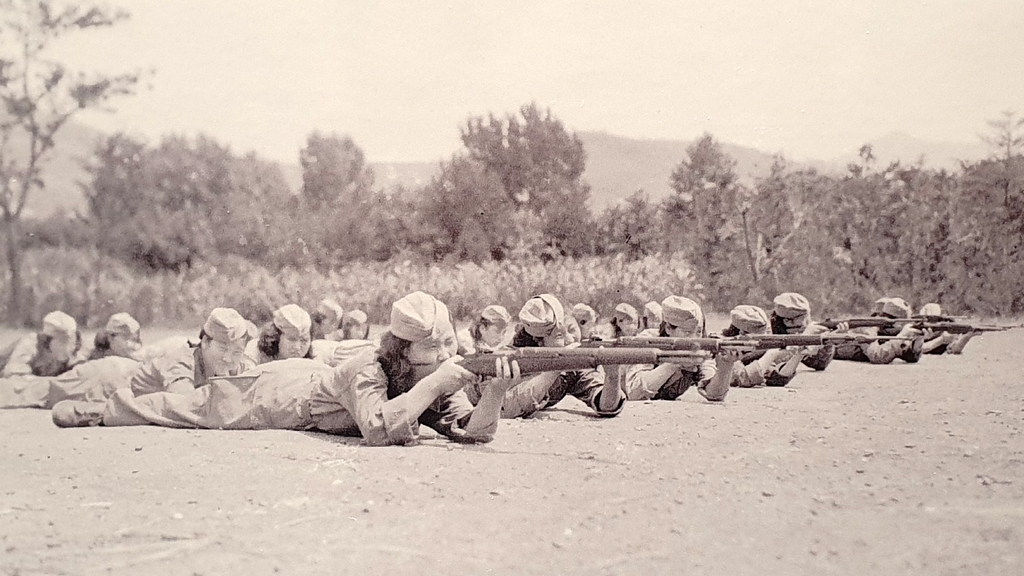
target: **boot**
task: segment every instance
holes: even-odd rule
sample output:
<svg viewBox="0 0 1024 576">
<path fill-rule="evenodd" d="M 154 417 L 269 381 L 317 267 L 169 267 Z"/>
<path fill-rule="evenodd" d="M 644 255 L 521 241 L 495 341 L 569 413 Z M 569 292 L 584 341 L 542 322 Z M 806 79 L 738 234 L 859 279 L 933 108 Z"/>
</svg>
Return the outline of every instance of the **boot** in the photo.
<svg viewBox="0 0 1024 576">
<path fill-rule="evenodd" d="M 66 400 L 57 403 L 52 410 L 52 420 L 57 427 L 81 427 L 102 425 L 105 407 L 105 403 Z"/>
</svg>

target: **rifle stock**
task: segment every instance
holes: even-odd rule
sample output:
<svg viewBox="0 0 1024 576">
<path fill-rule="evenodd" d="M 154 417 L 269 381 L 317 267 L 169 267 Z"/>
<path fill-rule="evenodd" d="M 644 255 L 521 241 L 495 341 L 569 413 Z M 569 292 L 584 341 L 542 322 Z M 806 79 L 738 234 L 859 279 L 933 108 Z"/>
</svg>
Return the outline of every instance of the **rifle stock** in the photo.
<svg viewBox="0 0 1024 576">
<path fill-rule="evenodd" d="M 662 350 L 655 348 L 519 348 L 483 354 L 468 355 L 459 363 L 462 367 L 480 376 L 496 376 L 495 367 L 495 360 L 503 356 L 518 362 L 521 374 L 530 374 L 542 372 L 593 369 L 603 365 L 655 364 L 671 362 L 685 362 L 702 359 L 707 356 L 699 352 Z"/>
</svg>

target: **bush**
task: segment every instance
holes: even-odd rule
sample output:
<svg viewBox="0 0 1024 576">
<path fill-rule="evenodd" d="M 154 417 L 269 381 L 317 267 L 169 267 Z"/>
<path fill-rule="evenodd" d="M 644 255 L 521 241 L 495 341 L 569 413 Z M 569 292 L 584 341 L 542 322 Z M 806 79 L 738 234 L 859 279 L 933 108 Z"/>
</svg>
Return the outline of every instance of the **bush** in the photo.
<svg viewBox="0 0 1024 576">
<path fill-rule="evenodd" d="M 25 280 L 32 302 L 31 316 L 37 319 L 57 308 L 74 316 L 85 326 L 101 326 L 112 313 L 126 310 L 144 324 L 187 327 L 199 325 L 212 307 L 230 306 L 258 324 L 269 319 L 272 309 L 291 301 L 311 311 L 319 300 L 329 296 L 348 308 L 362 308 L 377 323 L 388 323 L 391 302 L 413 291 L 423 290 L 446 302 L 457 319 L 469 319 L 486 304 L 504 304 L 514 315 L 528 298 L 545 291 L 557 294 L 566 306 L 583 301 L 608 315 L 618 302 L 626 301 L 640 305 L 652 299 L 660 300 L 670 294 L 685 294 L 701 300 L 704 295 L 694 282 L 688 265 L 677 255 L 628 261 L 622 256 L 556 260 L 549 263 L 512 261 L 442 265 L 415 264 L 410 261 L 349 264 L 324 274 L 312 268 L 286 268 L 276 273 L 241 258 L 227 258 L 216 266 L 202 262 L 188 271 L 146 274 L 93 251 L 45 248 L 27 252 Z"/>
</svg>

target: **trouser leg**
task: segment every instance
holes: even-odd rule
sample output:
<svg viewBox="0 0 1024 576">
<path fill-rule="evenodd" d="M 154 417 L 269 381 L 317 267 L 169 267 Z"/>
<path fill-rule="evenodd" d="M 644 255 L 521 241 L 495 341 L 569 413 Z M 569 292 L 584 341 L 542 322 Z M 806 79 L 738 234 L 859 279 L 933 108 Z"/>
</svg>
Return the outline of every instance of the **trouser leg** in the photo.
<svg viewBox="0 0 1024 576">
<path fill-rule="evenodd" d="M 13 377 L 0 379 L 0 408 L 46 408 L 52 404 L 48 404 L 49 378 L 28 376 L 26 377 Z"/>
<path fill-rule="evenodd" d="M 215 381 L 186 394 L 163 392 L 134 396 L 130 389 L 118 389 L 107 402 L 103 418 L 103 425 L 110 426 L 154 425 L 179 428 L 236 429 L 252 429 L 253 404 L 252 399 L 253 386 L 251 381 L 246 383 Z"/>
</svg>

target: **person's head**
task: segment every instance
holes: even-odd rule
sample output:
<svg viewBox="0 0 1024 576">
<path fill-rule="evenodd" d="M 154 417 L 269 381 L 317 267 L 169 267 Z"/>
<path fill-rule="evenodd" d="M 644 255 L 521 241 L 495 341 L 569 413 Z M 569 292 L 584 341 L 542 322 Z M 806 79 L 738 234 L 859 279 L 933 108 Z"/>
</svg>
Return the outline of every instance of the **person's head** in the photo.
<svg viewBox="0 0 1024 576">
<path fill-rule="evenodd" d="M 481 343 L 490 348 L 496 348 L 505 344 L 512 319 L 506 308 L 500 305 L 489 305 L 483 309 L 474 321 L 470 329 L 470 335 L 477 344 Z"/>
<path fill-rule="evenodd" d="M 331 299 L 324 299 L 319 302 L 315 311 L 311 316 L 311 336 L 315 339 L 322 339 L 337 330 L 343 318 L 344 311 L 340 304 Z"/>
<path fill-rule="evenodd" d="M 749 334 L 756 335 L 768 334 L 770 321 L 766 312 L 759 307 L 750 305 L 741 305 L 734 308 L 730 313 L 730 326 L 723 331 L 723 337 L 740 336 Z"/>
<path fill-rule="evenodd" d="M 881 316 L 885 305 L 892 298 L 886 297 L 881 297 L 875 301 L 870 315 L 874 317 Z"/>
<path fill-rule="evenodd" d="M 598 319 L 596 311 L 590 306 L 584 303 L 577 303 L 572 307 L 571 314 L 580 330 L 580 337 L 585 340 L 591 338 L 596 327 Z"/>
<path fill-rule="evenodd" d="M 111 316 L 103 329 L 98 330 L 95 336 L 93 357 L 98 357 L 109 355 L 132 358 L 142 345 L 140 324 L 129 313 L 118 313 Z"/>
<path fill-rule="evenodd" d="M 799 334 L 805 330 L 810 321 L 810 306 L 808 301 L 803 295 L 792 292 L 778 294 L 773 301 L 774 306 L 771 318 L 771 328 L 773 334 Z"/>
<path fill-rule="evenodd" d="M 911 317 L 912 311 L 908 303 L 901 298 L 887 298 L 883 304 L 879 314 L 883 317 L 894 319 L 906 319 Z"/>
<path fill-rule="evenodd" d="M 342 337 L 343 340 L 364 340 L 368 339 L 369 333 L 368 315 L 362 310 L 354 309 L 343 314 L 341 323 Z"/>
<path fill-rule="evenodd" d="M 261 353 L 269 358 L 280 359 L 311 357 L 311 329 L 312 321 L 310 315 L 300 307 L 294 304 L 288 304 L 275 310 L 272 320 L 261 330 L 257 347 Z"/>
<path fill-rule="evenodd" d="M 615 308 L 611 321 L 614 331 L 614 337 L 624 337 L 635 336 L 639 329 L 640 323 L 640 316 L 637 310 L 631 305 L 627 303 L 620 303 Z"/>
<path fill-rule="evenodd" d="M 38 333 L 37 340 L 38 347 L 41 352 L 45 351 L 51 358 L 60 362 L 70 362 L 81 346 L 81 335 L 78 330 L 76 321 L 66 313 L 59 311 L 53 311 L 44 316 L 42 323 L 42 330 Z"/>
<path fill-rule="evenodd" d="M 200 345 L 203 361 L 207 372 L 213 376 L 227 376 L 240 369 L 244 360 L 245 345 L 252 337 L 251 324 L 235 310 L 230 308 L 216 308 L 211 311 L 200 332 Z"/>
<path fill-rule="evenodd" d="M 550 294 L 541 294 L 530 299 L 525 303 L 519 313 L 520 327 L 513 340 L 513 347 L 565 347 L 571 340 L 563 307 L 556 297 Z"/>
<path fill-rule="evenodd" d="M 429 294 L 417 291 L 394 302 L 392 306 L 389 328 L 381 337 L 380 345 L 377 351 L 377 359 L 389 381 L 388 395 L 392 398 L 409 390 L 418 379 L 434 371 L 441 363 L 457 354 L 458 344 L 452 318 L 446 305 Z"/>
<path fill-rule="evenodd" d="M 658 335 L 665 337 L 702 337 L 706 335 L 705 322 L 704 316 L 699 304 L 689 298 L 673 295 L 668 297 L 661 303 L 663 318 Z"/>
<path fill-rule="evenodd" d="M 643 316 L 641 321 L 641 325 L 644 330 L 660 327 L 663 319 L 662 314 L 663 314 L 661 304 L 655 301 L 651 301 L 645 304 L 643 312 Z"/>
<path fill-rule="evenodd" d="M 927 303 L 920 308 L 919 315 L 922 316 L 942 316 L 943 312 L 940 305 L 937 303 Z"/>
</svg>

